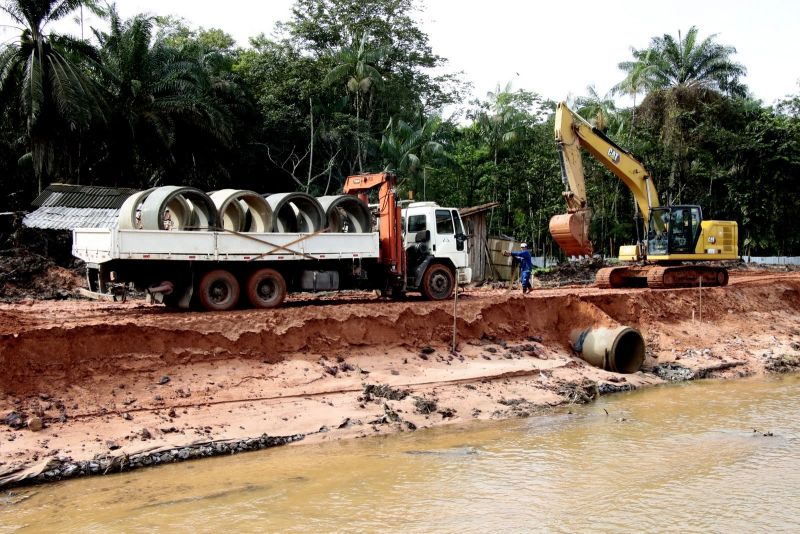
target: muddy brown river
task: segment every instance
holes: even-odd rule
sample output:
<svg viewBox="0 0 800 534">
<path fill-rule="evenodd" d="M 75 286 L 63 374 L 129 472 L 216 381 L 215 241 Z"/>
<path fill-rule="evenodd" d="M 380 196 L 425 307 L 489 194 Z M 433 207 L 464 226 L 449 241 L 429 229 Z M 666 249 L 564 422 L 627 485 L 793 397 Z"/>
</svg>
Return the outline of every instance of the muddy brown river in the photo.
<svg viewBox="0 0 800 534">
<path fill-rule="evenodd" d="M 266 532 L 365 532 L 394 529 L 409 532 L 557 532 L 594 531 L 703 532 L 798 531 L 800 527 L 800 375 L 721 382 L 707 381 L 608 396 L 590 405 L 566 408 L 552 414 L 509 421 L 467 424 L 391 436 L 315 445 L 303 445 L 173 465 L 119 475 L 84 479 L 0 493 L 0 532 Z"/>
</svg>

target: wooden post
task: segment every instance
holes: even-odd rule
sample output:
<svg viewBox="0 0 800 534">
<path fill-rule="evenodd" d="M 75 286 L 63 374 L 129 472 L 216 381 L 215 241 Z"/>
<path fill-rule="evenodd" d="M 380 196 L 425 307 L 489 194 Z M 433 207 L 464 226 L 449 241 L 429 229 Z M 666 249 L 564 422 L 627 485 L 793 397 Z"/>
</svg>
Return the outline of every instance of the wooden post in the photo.
<svg viewBox="0 0 800 534">
<path fill-rule="evenodd" d="M 702 273 L 699 278 L 699 322 L 702 323 Z"/>
</svg>

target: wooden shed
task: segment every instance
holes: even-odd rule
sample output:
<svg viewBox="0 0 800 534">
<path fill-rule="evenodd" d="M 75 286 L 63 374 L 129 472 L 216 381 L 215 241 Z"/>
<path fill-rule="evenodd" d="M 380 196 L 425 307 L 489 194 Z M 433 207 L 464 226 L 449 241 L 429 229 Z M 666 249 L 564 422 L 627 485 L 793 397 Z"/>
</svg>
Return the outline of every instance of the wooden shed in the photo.
<svg viewBox="0 0 800 534">
<path fill-rule="evenodd" d="M 460 213 L 466 232 L 471 238 L 468 245 L 468 253 L 470 266 L 472 270 L 472 282 L 483 281 L 492 276 L 490 271 L 491 267 L 487 240 L 488 232 L 487 215 L 496 207 L 500 205 L 497 201 L 477 206 L 460 209 Z"/>
</svg>

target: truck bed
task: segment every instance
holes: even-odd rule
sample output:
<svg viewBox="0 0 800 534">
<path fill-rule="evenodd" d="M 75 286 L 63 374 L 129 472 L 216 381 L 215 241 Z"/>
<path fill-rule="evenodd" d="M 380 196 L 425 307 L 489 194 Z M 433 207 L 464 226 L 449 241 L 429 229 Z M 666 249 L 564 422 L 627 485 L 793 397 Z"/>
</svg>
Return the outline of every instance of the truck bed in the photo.
<svg viewBox="0 0 800 534">
<path fill-rule="evenodd" d="M 194 261 L 284 261 L 312 259 L 379 258 L 379 233 L 327 233 L 313 234 L 291 233 L 250 233 L 108 229 L 74 229 L 72 254 L 88 263 L 99 264 L 118 259 Z"/>
</svg>

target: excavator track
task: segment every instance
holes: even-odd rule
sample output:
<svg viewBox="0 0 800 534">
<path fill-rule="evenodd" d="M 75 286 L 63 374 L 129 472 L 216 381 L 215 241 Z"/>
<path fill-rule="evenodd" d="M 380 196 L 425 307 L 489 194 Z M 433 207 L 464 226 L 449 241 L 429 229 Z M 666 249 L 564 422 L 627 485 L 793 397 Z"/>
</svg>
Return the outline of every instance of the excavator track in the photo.
<svg viewBox="0 0 800 534">
<path fill-rule="evenodd" d="M 596 274 L 596 286 L 602 289 L 606 289 L 622 287 L 626 287 L 625 282 L 626 278 L 625 275 L 629 268 L 626 266 L 622 266 L 618 267 L 608 267 L 598 270 Z"/>
<path fill-rule="evenodd" d="M 675 266 L 651 266 L 647 275 L 647 286 L 652 289 L 664 289 L 694 287 L 702 286 L 707 287 L 718 287 L 728 285 L 728 271 L 723 267 L 718 267 L 702 265 L 677 265 Z"/>
<path fill-rule="evenodd" d="M 643 266 L 623 266 L 607 267 L 599 270 L 596 275 L 596 281 L 597 287 L 603 289 L 618 288 L 647 287 L 651 289 L 670 289 L 675 288 L 698 287 L 702 281 L 702 287 L 716 287 L 728 285 L 728 273 L 724 267 L 718 267 L 702 265 L 676 265 L 672 266 L 650 265 Z"/>
</svg>

